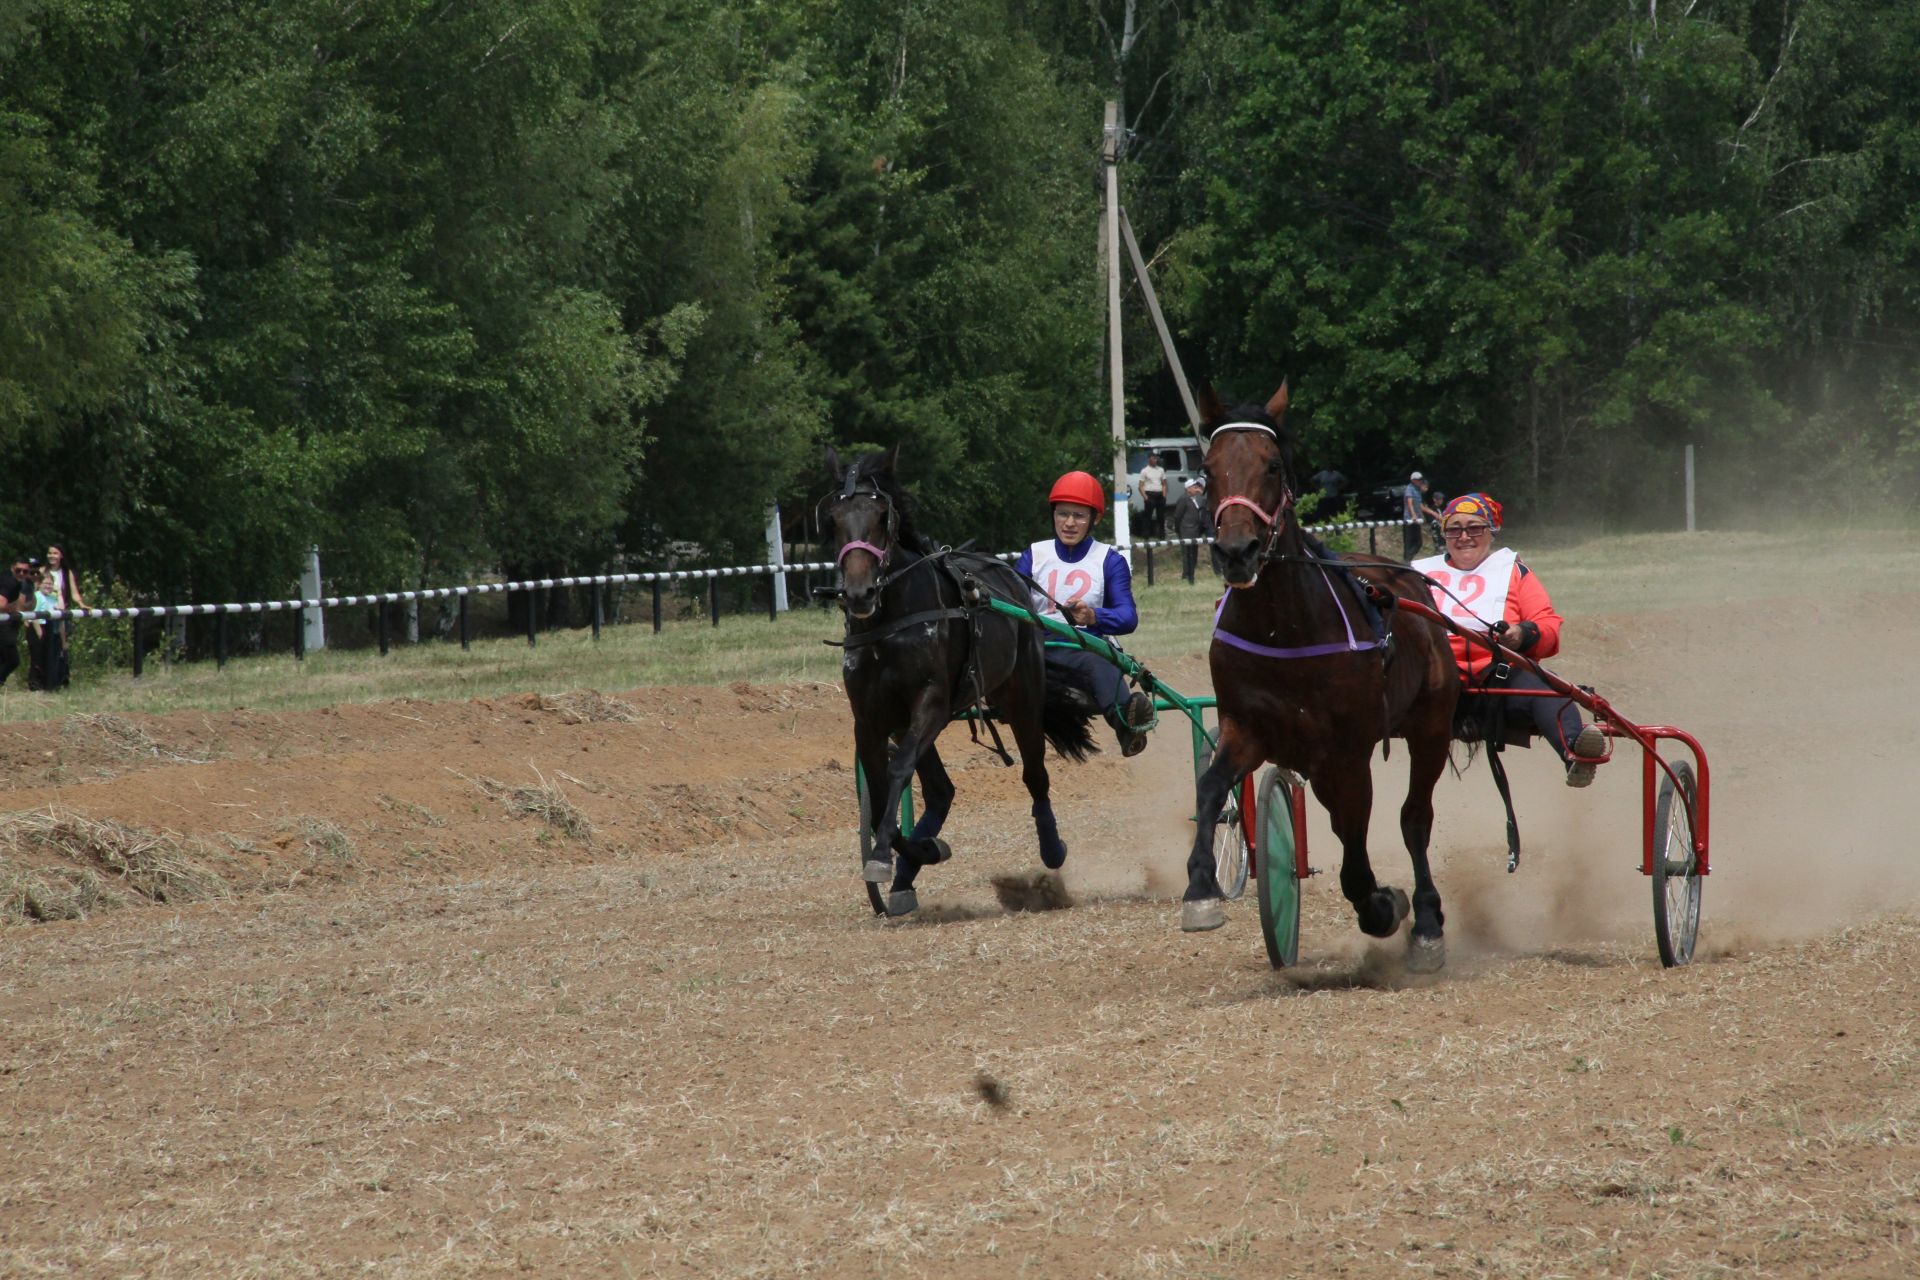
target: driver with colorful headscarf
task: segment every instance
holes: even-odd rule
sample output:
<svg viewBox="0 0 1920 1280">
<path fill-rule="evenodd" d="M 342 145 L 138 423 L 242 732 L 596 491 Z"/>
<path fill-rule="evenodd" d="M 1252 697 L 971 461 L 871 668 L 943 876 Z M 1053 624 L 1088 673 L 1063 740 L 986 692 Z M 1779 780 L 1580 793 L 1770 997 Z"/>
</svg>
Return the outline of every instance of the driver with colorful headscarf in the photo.
<svg viewBox="0 0 1920 1280">
<path fill-rule="evenodd" d="M 1092 537 L 1093 525 L 1104 512 L 1105 496 L 1099 481 L 1084 470 L 1062 474 L 1050 491 L 1054 537 L 1033 543 L 1015 562 L 1016 570 L 1040 587 L 1031 593 L 1033 610 L 1104 638 L 1129 634 L 1139 625 L 1127 560 L 1115 548 Z M 1047 678 L 1079 689 L 1093 699 L 1115 730 L 1123 756 L 1133 756 L 1143 749 L 1154 712 L 1150 697 L 1138 691 L 1130 694 L 1121 670 L 1102 657 L 1063 640 L 1048 639 L 1045 650 Z"/>
<path fill-rule="evenodd" d="M 1440 516 L 1445 553 L 1412 562 L 1431 582 L 1435 608 L 1464 629 L 1494 633 L 1504 646 L 1539 661 L 1559 651 L 1562 620 L 1541 580 L 1519 558 L 1514 549 L 1493 545 L 1502 525 L 1502 506 L 1485 493 L 1468 493 L 1447 502 Z M 1567 764 L 1566 785 L 1584 788 L 1594 777 L 1594 759 L 1605 754 L 1605 736 L 1597 726 L 1583 725 L 1577 706 L 1568 698 L 1528 696 L 1496 699 L 1503 722 L 1533 728 Z M 1530 670 L 1497 661 L 1489 650 L 1453 633 L 1449 639 L 1467 689 L 1547 690 L 1549 686 Z"/>
</svg>

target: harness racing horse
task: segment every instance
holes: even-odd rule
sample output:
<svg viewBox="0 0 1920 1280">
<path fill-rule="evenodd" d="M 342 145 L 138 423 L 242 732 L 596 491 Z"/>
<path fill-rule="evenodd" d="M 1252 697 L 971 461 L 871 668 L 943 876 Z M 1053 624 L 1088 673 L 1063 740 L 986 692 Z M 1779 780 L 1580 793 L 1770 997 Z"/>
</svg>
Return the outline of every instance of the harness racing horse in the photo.
<svg viewBox="0 0 1920 1280">
<path fill-rule="evenodd" d="M 955 793 L 934 741 L 956 715 L 972 708 L 979 720 L 996 717 L 1009 725 L 1019 753 L 1044 866 L 1058 869 L 1067 855 L 1051 806 L 1044 748 L 1049 740 L 1061 754 L 1080 761 L 1095 748 L 1087 725 L 1092 713 L 1046 682 L 1040 629 L 991 610 L 988 596 L 1028 607 L 1028 587 L 1009 566 L 989 556 L 934 547 L 914 532 L 905 495 L 895 477 L 898 446 L 843 466 L 834 448 L 825 454 L 836 488 L 819 508 L 834 545 L 846 624 L 843 681 L 854 718 L 856 754 L 867 781 L 867 807 L 860 817 L 873 842 L 862 872 L 876 911 L 899 917 L 918 908 L 914 881 L 921 867 L 947 860 L 952 850 L 939 837 Z M 899 832 L 899 798 L 917 771 L 925 807 L 909 834 Z M 997 751 L 1011 765 L 992 723 L 986 723 Z M 892 881 L 883 903 L 877 887 Z"/>
<path fill-rule="evenodd" d="M 1377 882 L 1366 846 L 1372 799 L 1370 758 L 1373 746 L 1397 735 L 1409 745 L 1409 786 L 1399 822 L 1415 875 L 1408 968 L 1430 973 L 1444 966 L 1443 911 L 1428 863 L 1433 789 L 1446 764 L 1460 680 L 1444 634 L 1432 623 L 1396 608 L 1376 610 L 1357 579 L 1425 603 L 1427 591 L 1420 578 L 1382 557 L 1351 554 L 1334 559 L 1294 519 L 1294 443 L 1284 424 L 1288 393 L 1285 383 L 1266 405 L 1243 405 L 1228 413 L 1209 389 L 1201 402 L 1208 424 L 1205 468 L 1228 590 L 1217 616 L 1209 657 L 1221 728 L 1219 749 L 1198 784 L 1198 825 L 1182 912 L 1182 929 L 1201 932 L 1224 924 L 1224 903 L 1214 870 L 1214 828 L 1232 785 L 1267 761 L 1306 777 L 1342 845 L 1341 887 L 1365 933 L 1391 937 L 1409 911 L 1406 892 Z"/>
</svg>

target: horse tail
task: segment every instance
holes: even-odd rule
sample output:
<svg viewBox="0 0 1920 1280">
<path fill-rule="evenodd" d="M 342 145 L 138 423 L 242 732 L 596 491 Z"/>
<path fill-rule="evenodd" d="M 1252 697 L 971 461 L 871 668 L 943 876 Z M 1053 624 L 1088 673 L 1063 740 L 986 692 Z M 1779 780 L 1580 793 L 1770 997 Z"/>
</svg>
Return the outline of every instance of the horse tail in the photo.
<svg viewBox="0 0 1920 1280">
<path fill-rule="evenodd" d="M 1096 713 L 1088 708 L 1085 698 L 1076 690 L 1059 681 L 1047 681 L 1042 716 L 1042 729 L 1047 740 L 1059 755 L 1077 762 L 1084 762 L 1096 749 L 1090 727 L 1091 720 Z"/>
</svg>

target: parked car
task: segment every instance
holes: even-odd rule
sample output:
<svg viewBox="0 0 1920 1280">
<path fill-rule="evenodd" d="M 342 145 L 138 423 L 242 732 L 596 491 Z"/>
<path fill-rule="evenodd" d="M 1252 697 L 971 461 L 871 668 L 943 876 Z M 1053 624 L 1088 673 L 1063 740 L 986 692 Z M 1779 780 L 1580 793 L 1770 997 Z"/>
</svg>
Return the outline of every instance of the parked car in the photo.
<svg viewBox="0 0 1920 1280">
<path fill-rule="evenodd" d="M 1357 519 L 1396 521 L 1404 519 L 1404 498 L 1407 482 L 1401 481 L 1396 483 L 1376 485 L 1360 492 L 1357 503 Z M 1431 486 L 1422 499 L 1425 504 L 1437 510 L 1444 506 L 1448 496 Z"/>
</svg>

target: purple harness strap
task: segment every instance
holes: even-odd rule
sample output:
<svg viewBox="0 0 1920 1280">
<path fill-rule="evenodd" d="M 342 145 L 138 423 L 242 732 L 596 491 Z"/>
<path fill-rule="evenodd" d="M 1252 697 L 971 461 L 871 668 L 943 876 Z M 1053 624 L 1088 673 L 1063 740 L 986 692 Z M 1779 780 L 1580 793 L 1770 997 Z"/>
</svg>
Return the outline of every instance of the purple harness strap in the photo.
<svg viewBox="0 0 1920 1280">
<path fill-rule="evenodd" d="M 1294 659 L 1364 652 L 1384 647 L 1385 639 L 1362 643 L 1355 638 L 1346 609 L 1341 603 L 1324 567 L 1321 568 L 1322 577 L 1335 601 L 1346 633 L 1346 641 L 1294 647 L 1276 647 L 1261 645 L 1226 632 L 1220 625 L 1228 596 L 1223 595 L 1215 614 L 1213 637 L 1233 647 L 1260 656 L 1278 659 Z"/>
</svg>

